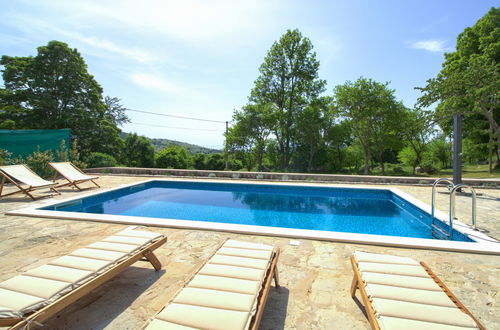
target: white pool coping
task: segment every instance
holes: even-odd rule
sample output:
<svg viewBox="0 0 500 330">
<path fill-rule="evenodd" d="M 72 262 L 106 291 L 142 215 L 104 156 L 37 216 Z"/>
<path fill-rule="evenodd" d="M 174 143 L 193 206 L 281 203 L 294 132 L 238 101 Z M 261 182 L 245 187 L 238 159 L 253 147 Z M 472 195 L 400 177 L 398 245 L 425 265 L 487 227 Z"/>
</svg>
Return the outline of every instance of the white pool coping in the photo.
<svg viewBox="0 0 500 330">
<path fill-rule="evenodd" d="M 208 182 L 230 184 L 249 184 L 275 186 L 286 186 L 334 188 L 340 186 L 329 184 L 302 184 L 283 182 L 276 183 L 256 182 L 236 182 L 224 180 L 187 180 L 165 179 L 150 179 L 130 184 L 122 185 L 109 189 L 92 191 L 86 194 L 71 198 L 38 202 L 25 208 L 7 212 L 8 215 L 13 215 L 60 219 L 93 221 L 131 225 L 129 224 L 200 230 L 208 230 L 246 234 L 286 237 L 350 243 L 390 246 L 397 247 L 438 250 L 500 255 L 500 242 L 484 234 L 457 220 L 453 221 L 453 228 L 467 236 L 476 242 L 464 242 L 380 235 L 299 229 L 236 224 L 212 222 L 142 217 L 57 211 L 42 210 L 38 208 L 76 201 L 91 196 L 141 184 L 153 181 L 178 182 Z M 396 188 L 386 188 L 367 186 L 342 186 L 352 189 L 388 190 L 416 206 L 427 213 L 431 214 L 431 206 Z M 435 217 L 441 221 L 447 223 L 447 216 L 439 210 L 435 210 Z"/>
</svg>

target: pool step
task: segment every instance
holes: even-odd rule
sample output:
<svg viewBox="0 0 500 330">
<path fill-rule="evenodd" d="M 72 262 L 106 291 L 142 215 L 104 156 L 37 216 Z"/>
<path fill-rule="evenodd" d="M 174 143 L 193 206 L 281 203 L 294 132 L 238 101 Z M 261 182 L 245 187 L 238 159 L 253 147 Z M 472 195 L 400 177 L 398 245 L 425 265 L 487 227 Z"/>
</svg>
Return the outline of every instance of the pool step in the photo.
<svg viewBox="0 0 500 330">
<path fill-rule="evenodd" d="M 437 225 L 434 223 L 432 223 L 432 236 L 435 238 L 447 240 L 449 240 L 451 235 L 450 234 L 450 233 L 445 230 L 441 227 Z"/>
</svg>

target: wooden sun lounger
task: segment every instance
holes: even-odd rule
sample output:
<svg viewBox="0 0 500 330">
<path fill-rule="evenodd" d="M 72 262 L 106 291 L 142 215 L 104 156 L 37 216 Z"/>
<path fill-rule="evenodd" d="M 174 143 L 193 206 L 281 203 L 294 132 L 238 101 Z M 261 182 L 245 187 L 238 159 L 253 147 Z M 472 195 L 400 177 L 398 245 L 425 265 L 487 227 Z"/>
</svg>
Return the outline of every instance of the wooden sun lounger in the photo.
<svg viewBox="0 0 500 330">
<path fill-rule="evenodd" d="M 54 182 L 58 175 L 61 176 L 69 182 L 57 186 L 57 188 L 67 186 L 72 186 L 81 191 L 84 190 L 77 185 L 83 183 L 90 181 L 97 187 L 99 188 L 101 187 L 94 181 L 100 177 L 95 176 L 90 176 L 81 171 L 80 169 L 70 162 L 49 162 L 49 164 L 56 172 L 54 178 L 53 177 Z"/>
<path fill-rule="evenodd" d="M 273 278 L 277 287 L 279 287 L 277 266 L 280 250 L 268 245 L 228 240 L 218 249 L 206 263 L 199 268 L 189 281 L 161 311 L 145 325 L 145 329 L 150 330 L 180 328 L 215 329 L 258 329 L 271 285 Z"/>
<path fill-rule="evenodd" d="M 354 275 L 350 292 L 354 300 L 358 288 L 372 329 L 402 329 L 406 328 L 417 329 L 435 328 L 472 329 L 486 329 L 430 269 L 424 262 L 418 263 L 410 258 L 370 253 L 356 252 L 351 258 Z"/>
<path fill-rule="evenodd" d="M 0 174 L 2 175 L 2 179 L 0 187 L 0 198 L 22 192 L 34 200 L 46 197 L 50 197 L 54 195 L 41 196 L 35 197 L 31 192 L 38 189 L 48 188 L 58 194 L 61 193 L 55 189 L 56 183 L 45 180 L 39 176 L 24 164 L 18 165 L 0 166 Z M 16 186 L 19 190 L 2 195 L 2 193 L 6 179 Z M 28 187 L 24 187 L 20 184 L 24 184 Z"/>
<path fill-rule="evenodd" d="M 69 305 L 109 280 L 137 261 L 144 259 L 150 262 L 156 270 L 161 270 L 161 263 L 154 254 L 153 251 L 165 243 L 168 239 L 160 234 L 145 231 L 135 230 L 129 227 L 121 232 L 83 248 L 74 251 L 69 255 L 53 260 L 47 264 L 28 271 L 15 277 L 0 283 L 0 327 L 7 326 L 13 326 L 9 329 L 23 329 L 32 328 L 56 314 Z M 62 288 L 59 292 L 54 293 L 49 291 Z"/>
</svg>

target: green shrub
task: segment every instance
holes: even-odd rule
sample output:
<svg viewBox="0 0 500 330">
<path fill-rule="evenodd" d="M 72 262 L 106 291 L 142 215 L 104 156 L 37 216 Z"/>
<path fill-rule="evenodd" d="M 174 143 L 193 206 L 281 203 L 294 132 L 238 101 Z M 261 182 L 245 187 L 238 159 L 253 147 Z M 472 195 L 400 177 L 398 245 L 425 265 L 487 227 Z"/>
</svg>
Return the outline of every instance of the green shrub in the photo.
<svg viewBox="0 0 500 330">
<path fill-rule="evenodd" d="M 189 153 L 184 148 L 177 146 L 170 146 L 172 147 L 165 148 L 155 155 L 155 161 L 156 167 L 163 168 L 186 169 L 190 166 L 191 162 L 191 157 Z"/>
<path fill-rule="evenodd" d="M 198 170 L 202 170 L 206 169 L 206 156 L 207 155 L 200 153 L 193 155 L 193 164 L 194 168 Z"/>
<path fill-rule="evenodd" d="M 225 167 L 223 155 L 220 153 L 212 153 L 207 157 L 206 164 L 206 169 L 213 170 L 224 170 Z"/>
<path fill-rule="evenodd" d="M 12 162 L 11 158 L 12 154 L 6 150 L 4 149 L 0 149 L 0 165 L 8 165 L 12 164 Z"/>
<path fill-rule="evenodd" d="M 113 167 L 117 166 L 117 162 L 115 158 L 112 156 L 104 153 L 96 152 L 91 152 L 86 159 L 86 163 L 87 163 L 89 167 L 93 168 L 98 167 Z"/>
<path fill-rule="evenodd" d="M 228 167 L 230 170 L 237 171 L 243 168 L 243 164 L 241 160 L 237 159 L 230 159 L 228 162 Z"/>
<path fill-rule="evenodd" d="M 36 151 L 32 154 L 28 155 L 26 159 L 26 164 L 35 172 L 39 175 L 44 178 L 48 178 L 54 175 L 54 170 L 47 163 L 54 161 L 54 158 L 51 150 L 47 150 L 41 153 L 39 146 L 38 146 Z"/>
</svg>

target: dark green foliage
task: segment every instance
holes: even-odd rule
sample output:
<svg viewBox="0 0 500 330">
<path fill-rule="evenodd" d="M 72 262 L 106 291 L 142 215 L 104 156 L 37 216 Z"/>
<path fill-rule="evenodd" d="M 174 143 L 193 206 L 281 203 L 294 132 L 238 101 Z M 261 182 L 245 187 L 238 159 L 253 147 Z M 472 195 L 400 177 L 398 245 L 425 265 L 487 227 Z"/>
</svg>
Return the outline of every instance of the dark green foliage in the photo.
<svg viewBox="0 0 500 330">
<path fill-rule="evenodd" d="M 243 168 L 243 164 L 241 160 L 235 159 L 230 159 L 228 162 L 228 166 L 229 170 L 233 171 L 237 171 L 242 169 Z"/>
<path fill-rule="evenodd" d="M 104 153 L 98 152 L 91 152 L 87 157 L 85 160 L 89 168 L 108 167 L 113 167 L 117 166 L 117 162 L 115 158 L 112 156 Z"/>
<path fill-rule="evenodd" d="M 139 135 L 135 134 L 127 134 L 127 135 L 124 141 L 124 145 L 122 162 L 126 165 L 132 167 L 154 167 L 154 148 L 150 140 L 142 136 L 137 136 Z"/>
<path fill-rule="evenodd" d="M 206 160 L 206 169 L 209 170 L 224 170 L 225 166 L 224 159 L 223 155 L 220 153 L 213 153 L 209 155 L 208 156 Z"/>
<path fill-rule="evenodd" d="M 155 155 L 155 166 L 159 168 L 164 168 L 185 169 L 189 168 L 191 164 L 192 160 L 190 155 L 184 148 L 176 146 L 172 146 L 162 150 Z"/>
<path fill-rule="evenodd" d="M 206 159 L 206 155 L 202 153 L 198 153 L 193 156 L 193 164 L 194 168 L 198 170 L 202 170 L 206 169 L 206 163 L 205 165 Z"/>
</svg>

